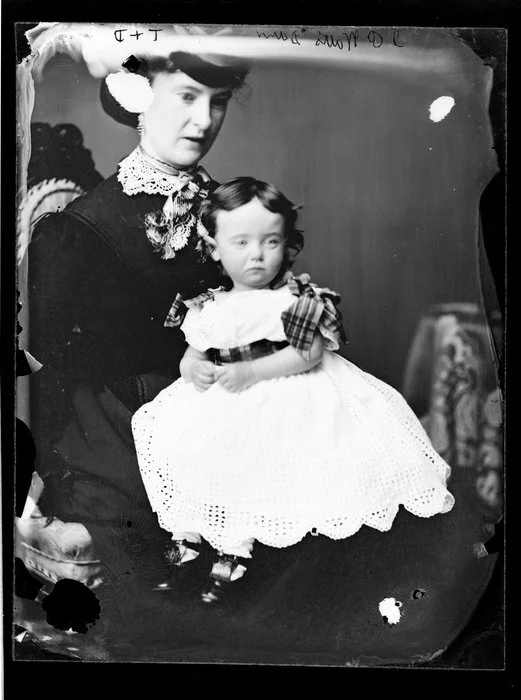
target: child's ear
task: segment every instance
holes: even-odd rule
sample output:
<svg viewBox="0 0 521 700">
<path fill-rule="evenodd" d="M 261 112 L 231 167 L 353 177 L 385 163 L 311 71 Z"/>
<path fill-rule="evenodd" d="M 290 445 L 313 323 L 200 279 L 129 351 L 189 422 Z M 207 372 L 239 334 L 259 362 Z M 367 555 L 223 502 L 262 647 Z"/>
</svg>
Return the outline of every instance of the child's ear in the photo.
<svg viewBox="0 0 521 700">
<path fill-rule="evenodd" d="M 213 260 L 217 262 L 221 261 L 220 260 L 220 255 L 218 250 L 217 247 L 213 246 L 210 251 L 210 254 Z"/>
</svg>

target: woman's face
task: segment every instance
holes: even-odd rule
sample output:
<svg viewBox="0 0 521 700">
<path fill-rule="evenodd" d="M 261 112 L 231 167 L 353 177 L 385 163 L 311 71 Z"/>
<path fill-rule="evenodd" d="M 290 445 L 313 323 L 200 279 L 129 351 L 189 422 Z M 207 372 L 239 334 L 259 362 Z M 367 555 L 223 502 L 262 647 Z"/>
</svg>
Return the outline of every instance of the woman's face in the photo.
<svg viewBox="0 0 521 700">
<path fill-rule="evenodd" d="M 210 88 L 194 80 L 182 72 L 157 74 L 153 79 L 152 86 L 154 95 L 151 105 L 144 115 L 141 143 L 150 154 L 181 169 L 193 166 L 209 151 L 222 125 L 232 91 L 228 88 Z"/>
</svg>

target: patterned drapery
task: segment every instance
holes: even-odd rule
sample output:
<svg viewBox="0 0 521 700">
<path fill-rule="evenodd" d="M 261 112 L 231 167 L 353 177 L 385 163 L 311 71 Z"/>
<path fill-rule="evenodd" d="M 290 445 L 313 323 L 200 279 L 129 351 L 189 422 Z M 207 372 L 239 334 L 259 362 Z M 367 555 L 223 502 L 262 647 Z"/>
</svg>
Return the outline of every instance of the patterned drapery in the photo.
<svg viewBox="0 0 521 700">
<path fill-rule="evenodd" d="M 496 345 L 501 346 L 502 325 L 499 315 L 492 316 L 489 323 L 476 304 L 445 304 L 435 306 L 421 319 L 411 346 L 404 379 L 403 394 L 421 420 L 439 454 L 454 468 L 474 469 L 476 474 L 476 492 L 484 508 L 486 519 L 495 522 L 501 517 L 503 500 L 503 401 L 499 380 L 498 363 L 495 356 L 493 338 L 496 338 Z"/>
</svg>

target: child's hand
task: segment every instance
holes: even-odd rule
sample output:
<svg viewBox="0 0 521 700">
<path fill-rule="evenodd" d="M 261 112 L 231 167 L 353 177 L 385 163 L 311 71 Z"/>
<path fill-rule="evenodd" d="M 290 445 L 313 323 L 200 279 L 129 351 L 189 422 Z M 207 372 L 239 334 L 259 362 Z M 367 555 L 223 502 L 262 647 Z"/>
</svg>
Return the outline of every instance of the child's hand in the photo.
<svg viewBox="0 0 521 700">
<path fill-rule="evenodd" d="M 239 392 L 247 388 L 256 382 L 256 379 L 252 364 L 251 362 L 246 361 L 242 362 L 232 363 L 223 366 L 219 366 L 215 368 L 217 382 L 226 389 L 231 392 Z"/>
<path fill-rule="evenodd" d="M 195 360 L 190 370 L 190 379 L 198 391 L 203 392 L 209 389 L 212 384 L 216 381 L 215 368 L 212 362 L 205 360 Z"/>
</svg>

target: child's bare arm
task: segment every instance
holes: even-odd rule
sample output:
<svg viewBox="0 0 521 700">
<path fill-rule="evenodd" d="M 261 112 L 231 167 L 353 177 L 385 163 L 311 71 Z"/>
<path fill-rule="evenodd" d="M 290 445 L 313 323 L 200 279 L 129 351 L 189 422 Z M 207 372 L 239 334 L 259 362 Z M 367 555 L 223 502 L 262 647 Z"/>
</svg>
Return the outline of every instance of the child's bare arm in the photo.
<svg viewBox="0 0 521 700">
<path fill-rule="evenodd" d="M 256 381 L 258 381 L 297 374 L 308 371 L 318 364 L 322 358 L 323 352 L 323 343 L 322 336 L 317 333 L 314 338 L 310 350 L 310 356 L 309 360 L 305 360 L 291 345 L 274 354 L 252 361 L 253 369 Z"/>
<path fill-rule="evenodd" d="M 222 386 L 230 391 L 239 391 L 248 387 L 259 381 L 269 379 L 297 374 L 310 370 L 320 362 L 323 354 L 323 342 L 321 334 L 316 334 L 311 347 L 309 360 L 305 360 L 291 345 L 274 354 L 251 361 L 235 363 L 216 368 L 217 380 Z"/>
<path fill-rule="evenodd" d="M 199 351 L 189 345 L 180 363 L 180 370 L 181 376 L 187 383 L 193 383 L 196 388 L 201 391 L 205 391 L 215 382 L 214 365 L 207 358 L 206 353 Z"/>
</svg>

